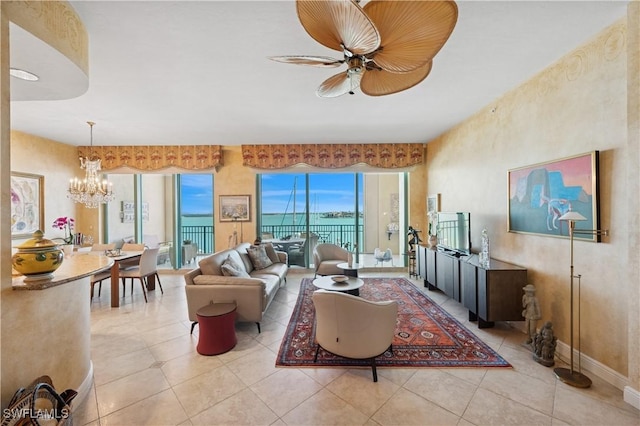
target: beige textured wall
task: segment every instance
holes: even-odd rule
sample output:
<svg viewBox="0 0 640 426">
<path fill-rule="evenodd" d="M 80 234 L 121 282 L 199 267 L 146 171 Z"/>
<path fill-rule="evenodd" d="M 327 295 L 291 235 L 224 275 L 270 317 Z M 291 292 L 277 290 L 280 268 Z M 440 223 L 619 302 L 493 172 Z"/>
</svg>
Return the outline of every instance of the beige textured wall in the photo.
<svg viewBox="0 0 640 426">
<path fill-rule="evenodd" d="M 73 217 L 77 222 L 75 231 L 83 229 L 83 224 L 77 214 L 86 208 L 77 205 L 72 201 L 66 198 L 66 192 L 70 177 L 75 176 L 81 177 L 85 174 L 80 168 L 75 147 L 47 139 L 17 131 L 11 131 L 11 171 L 29 173 L 45 176 L 44 183 L 44 208 L 45 216 L 42 230 L 47 238 L 64 237 L 64 231 L 52 228 L 52 224 L 55 219 L 62 216 Z M 16 245 L 25 240 L 14 240 L 12 245 Z"/>
<path fill-rule="evenodd" d="M 427 211 L 426 202 L 428 194 L 427 191 L 427 163 L 416 167 L 409 175 L 408 180 L 408 191 L 407 196 L 409 213 L 408 224 L 416 229 L 420 230 L 419 237 L 425 244 L 428 237 Z"/>
<path fill-rule="evenodd" d="M 215 250 L 219 251 L 229 247 L 229 238 L 236 229 L 238 242 L 253 242 L 256 237 L 256 171 L 242 166 L 241 146 L 235 146 L 233 147 L 223 147 L 224 166 L 219 169 L 214 178 L 214 210 L 216 218 L 215 226 Z M 250 206 L 250 221 L 234 223 L 232 222 L 220 222 L 218 218 L 219 214 L 219 195 L 251 195 Z"/>
<path fill-rule="evenodd" d="M 491 240 L 492 257 L 528 267 L 529 282 L 536 286 L 542 312 L 542 321 L 551 320 L 559 340 L 569 343 L 569 241 L 562 239 L 507 232 L 508 195 L 507 174 L 509 169 L 597 150 L 601 152 L 600 177 L 601 227 L 611 229 L 611 235 L 598 244 L 581 241 L 575 241 L 575 274 L 582 274 L 581 305 L 582 309 L 581 342 L 583 353 L 624 376 L 628 375 L 629 357 L 629 298 L 639 284 L 627 281 L 628 241 L 626 224 L 631 213 L 626 206 L 630 192 L 638 186 L 627 181 L 627 133 L 626 22 L 622 19 L 524 84 L 505 95 L 463 123 L 427 145 L 428 193 L 442 193 L 442 209 L 471 211 L 472 243 L 476 249 L 480 245 L 482 228 L 487 227 Z"/>
<path fill-rule="evenodd" d="M 626 229 L 629 233 L 628 254 L 628 275 L 625 280 L 630 283 L 637 283 L 630 285 L 629 304 L 629 326 L 628 330 L 629 342 L 629 371 L 630 385 L 636 392 L 640 391 L 640 284 L 640 251 L 640 89 L 640 2 L 630 2 L 628 9 L 628 22 L 627 26 L 628 52 L 627 66 L 628 82 L 628 132 L 627 181 L 629 185 Z"/>
<path fill-rule="evenodd" d="M 387 225 L 391 223 L 392 207 L 392 197 L 398 200 L 398 207 L 401 203 L 399 189 L 401 175 L 393 173 L 383 174 L 365 174 L 363 181 L 365 198 L 364 196 L 364 247 L 359 250 L 360 252 L 373 253 L 376 247 L 385 250 L 389 247 L 394 255 L 400 253 L 400 232 L 393 233 L 389 238 L 387 231 Z M 397 223 L 402 225 L 402 218 L 399 217 Z"/>
</svg>

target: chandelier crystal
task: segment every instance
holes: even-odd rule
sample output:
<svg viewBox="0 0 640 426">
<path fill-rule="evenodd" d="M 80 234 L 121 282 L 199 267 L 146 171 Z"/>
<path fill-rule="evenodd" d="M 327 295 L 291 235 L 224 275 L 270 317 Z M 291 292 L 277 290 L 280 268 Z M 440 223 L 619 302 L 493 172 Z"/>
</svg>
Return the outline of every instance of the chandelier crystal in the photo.
<svg viewBox="0 0 640 426">
<path fill-rule="evenodd" d="M 89 121 L 91 139 L 90 152 L 89 156 L 84 158 L 80 158 L 80 168 L 85 170 L 85 178 L 81 180 L 76 177 L 70 180 L 67 197 L 71 199 L 75 202 L 84 204 L 88 208 L 97 208 L 99 204 L 106 203 L 114 200 L 115 196 L 112 189 L 112 184 L 105 179 L 100 179 L 98 173 L 101 169 L 101 159 L 97 158 L 93 158 L 93 127 L 95 123 Z"/>
</svg>

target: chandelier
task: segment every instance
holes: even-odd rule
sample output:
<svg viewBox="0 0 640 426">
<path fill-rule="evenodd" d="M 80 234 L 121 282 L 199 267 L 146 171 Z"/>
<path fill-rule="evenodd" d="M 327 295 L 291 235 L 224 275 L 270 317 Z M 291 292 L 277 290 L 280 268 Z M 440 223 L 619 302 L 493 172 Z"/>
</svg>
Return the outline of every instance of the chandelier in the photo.
<svg viewBox="0 0 640 426">
<path fill-rule="evenodd" d="M 71 199 L 75 202 L 84 204 L 88 208 L 97 208 L 99 204 L 108 202 L 114 200 L 115 196 L 112 190 L 112 184 L 105 179 L 101 180 L 97 174 L 101 169 L 101 159 L 93 157 L 93 130 L 94 122 L 89 121 L 91 139 L 90 152 L 88 157 L 80 158 L 80 168 L 85 170 L 85 178 L 81 180 L 77 178 L 70 179 L 67 197 Z"/>
</svg>

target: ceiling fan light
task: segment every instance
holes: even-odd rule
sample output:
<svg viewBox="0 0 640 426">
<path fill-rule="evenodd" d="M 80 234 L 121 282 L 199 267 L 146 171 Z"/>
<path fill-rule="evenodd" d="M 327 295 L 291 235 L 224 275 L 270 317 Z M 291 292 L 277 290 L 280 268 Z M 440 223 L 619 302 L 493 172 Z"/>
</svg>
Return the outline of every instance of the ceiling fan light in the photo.
<svg viewBox="0 0 640 426">
<path fill-rule="evenodd" d="M 364 65 L 364 60 L 360 57 L 356 56 L 351 58 L 348 60 L 348 64 L 349 68 L 347 73 L 352 74 L 356 73 L 359 74 L 363 72 L 365 68 Z"/>
</svg>

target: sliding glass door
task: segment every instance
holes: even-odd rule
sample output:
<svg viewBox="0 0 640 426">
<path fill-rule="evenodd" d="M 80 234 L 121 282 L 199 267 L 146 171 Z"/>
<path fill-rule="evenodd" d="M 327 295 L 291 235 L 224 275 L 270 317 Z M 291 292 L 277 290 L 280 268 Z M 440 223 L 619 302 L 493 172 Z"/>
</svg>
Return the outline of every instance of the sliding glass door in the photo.
<svg viewBox="0 0 640 426">
<path fill-rule="evenodd" d="M 258 176 L 258 207 L 259 227 L 263 240 L 269 240 L 290 254 L 290 266 L 311 267 L 313 247 L 319 243 L 335 244 L 352 251 L 359 261 L 368 266 L 375 266 L 375 260 L 372 256 L 376 248 L 384 250 L 391 249 L 397 266 L 404 266 L 403 248 L 406 241 L 404 230 L 404 199 L 403 174 L 396 173 L 380 174 L 346 173 L 316 173 L 312 174 L 263 174 Z"/>
<path fill-rule="evenodd" d="M 150 247 L 160 246 L 158 268 L 175 269 L 192 266 L 199 255 L 214 253 L 213 200 L 213 174 L 162 175 L 158 174 L 110 174 L 109 178 L 113 183 L 117 199 L 106 206 L 105 210 L 106 214 L 104 230 L 101 240 L 121 246 L 125 242 L 143 243 Z"/>
</svg>

